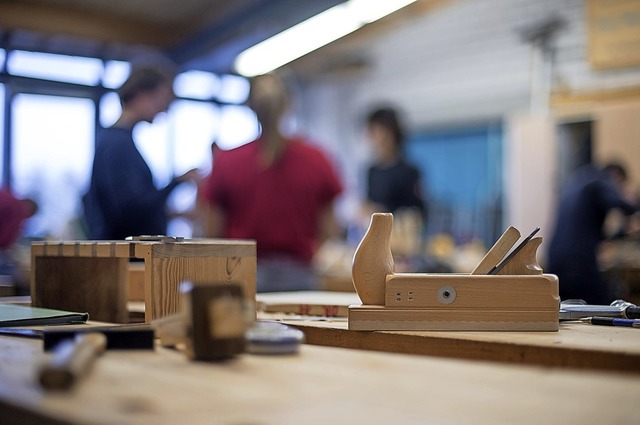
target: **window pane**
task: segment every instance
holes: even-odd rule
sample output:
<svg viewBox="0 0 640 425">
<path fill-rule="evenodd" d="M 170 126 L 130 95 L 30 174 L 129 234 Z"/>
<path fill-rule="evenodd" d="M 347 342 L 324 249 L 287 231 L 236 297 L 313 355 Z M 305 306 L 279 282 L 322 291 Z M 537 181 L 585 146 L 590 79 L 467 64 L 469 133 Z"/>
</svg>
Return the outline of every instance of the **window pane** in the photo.
<svg viewBox="0 0 640 425">
<path fill-rule="evenodd" d="M 9 74 L 67 82 L 90 85 L 97 85 L 103 70 L 103 65 L 101 60 L 95 58 L 77 57 L 35 52 L 21 51 L 14 51 L 10 53 L 7 62 Z"/>
<path fill-rule="evenodd" d="M 170 182 L 173 175 L 173 161 L 171 157 L 171 151 L 169 143 L 169 136 L 170 128 L 167 114 L 163 113 L 156 117 L 153 123 L 141 122 L 134 127 L 133 136 L 136 146 L 145 160 L 152 172 L 156 187 L 160 188 L 165 186 Z"/>
<path fill-rule="evenodd" d="M 12 173 L 14 191 L 18 196 L 33 198 L 39 205 L 39 211 L 29 222 L 25 232 L 28 236 L 48 237 L 55 239 L 73 239 L 84 236 L 79 231 L 77 218 L 80 214 L 80 198 L 87 188 L 94 149 L 94 120 L 95 108 L 92 101 L 84 99 L 24 94 L 18 94 L 13 101 L 13 140 Z"/>
<path fill-rule="evenodd" d="M 193 168 L 199 168 L 203 175 L 210 172 L 212 160 L 211 155 L 211 144 L 217 138 L 220 122 L 220 108 L 210 103 L 193 101 L 176 101 L 172 106 L 170 115 L 172 124 L 174 140 L 173 152 L 175 173 L 179 175 Z M 197 193 L 195 184 L 181 185 L 174 191 L 169 199 L 168 206 L 171 211 L 181 213 L 192 211 L 196 205 Z M 168 233 L 175 236 L 193 237 L 192 223 L 184 219 L 177 219 L 170 222 Z"/>
<path fill-rule="evenodd" d="M 171 118 L 175 143 L 174 147 L 175 169 L 176 173 L 181 174 L 192 168 L 199 168 L 206 172 L 210 171 L 211 149 L 211 144 L 217 137 L 221 119 L 219 107 L 210 103 L 191 101 L 175 101 L 171 108 Z"/>
<path fill-rule="evenodd" d="M 174 81 L 174 90 L 177 96 L 198 99 L 210 99 L 217 95 L 220 90 L 221 83 L 219 78 L 212 73 L 200 71 L 190 71 L 179 74 Z"/>
<path fill-rule="evenodd" d="M 246 102 L 249 94 L 249 80 L 243 77 L 231 75 L 225 75 L 221 77 L 221 89 L 218 98 L 219 101 L 227 103 L 235 103 L 240 104 Z"/>
<path fill-rule="evenodd" d="M 240 146 L 253 140 L 259 135 L 259 125 L 252 110 L 244 106 L 226 106 L 221 109 L 220 131 L 218 138 L 218 143 L 221 149 L 226 150 Z"/>
<path fill-rule="evenodd" d="M 115 89 L 118 88 L 125 82 L 129 75 L 131 70 L 131 66 L 128 62 L 120 61 L 108 61 L 105 63 L 104 74 L 102 80 L 103 87 Z"/>
<path fill-rule="evenodd" d="M 102 97 L 100 101 L 100 118 L 99 116 L 100 125 L 105 128 L 110 127 L 116 122 L 119 117 L 121 113 L 122 109 L 118 95 L 114 92 L 109 92 Z"/>
</svg>

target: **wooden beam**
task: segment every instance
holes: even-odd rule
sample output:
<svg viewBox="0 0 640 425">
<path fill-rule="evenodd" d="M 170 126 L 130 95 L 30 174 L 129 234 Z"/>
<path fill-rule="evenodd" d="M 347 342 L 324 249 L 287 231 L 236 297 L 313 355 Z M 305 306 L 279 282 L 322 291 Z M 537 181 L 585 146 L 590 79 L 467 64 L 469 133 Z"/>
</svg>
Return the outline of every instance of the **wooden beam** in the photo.
<svg viewBox="0 0 640 425">
<path fill-rule="evenodd" d="M 105 42 L 146 45 L 161 48 L 167 48 L 176 44 L 186 36 L 188 28 L 184 26 L 169 26 L 156 24 L 118 15 L 99 13 L 68 7 L 64 8 L 24 3 L 18 0 L 3 0 L 0 4 L 0 27 L 9 30 L 23 29 L 58 35 L 65 35 Z"/>
<path fill-rule="evenodd" d="M 596 111 L 597 106 L 605 102 L 618 101 L 633 101 L 640 100 L 640 86 L 602 91 L 591 91 L 577 92 L 565 91 L 552 93 L 550 100 L 551 107 L 554 114 L 557 118 L 593 117 Z"/>
</svg>

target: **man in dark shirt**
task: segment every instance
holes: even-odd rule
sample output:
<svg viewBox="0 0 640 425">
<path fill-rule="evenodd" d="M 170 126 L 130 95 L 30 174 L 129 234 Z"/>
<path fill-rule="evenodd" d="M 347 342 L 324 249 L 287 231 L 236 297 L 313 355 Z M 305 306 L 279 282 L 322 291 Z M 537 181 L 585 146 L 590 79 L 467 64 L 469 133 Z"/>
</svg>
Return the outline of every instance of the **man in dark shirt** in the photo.
<svg viewBox="0 0 640 425">
<path fill-rule="evenodd" d="M 626 178 L 626 170 L 620 164 L 611 164 L 600 170 L 591 165 L 579 169 L 569 181 L 560 197 L 555 230 L 548 249 L 546 272 L 559 276 L 560 296 L 563 300 L 575 298 L 582 299 L 591 304 L 608 304 L 612 301 L 605 282 L 601 278 L 597 256 L 598 247 L 604 238 L 603 225 L 608 212 L 613 209 L 620 209 L 625 215 L 630 215 L 637 211 L 638 207 L 625 200 L 622 193 L 622 185 Z"/>
<path fill-rule="evenodd" d="M 151 122 L 158 113 L 166 111 L 173 98 L 172 76 L 153 68 L 142 68 L 133 71 L 129 78 L 118 91 L 123 109 L 120 117 L 113 127 L 101 130 L 98 134 L 90 187 L 83 199 L 85 219 L 88 229 L 88 236 L 92 239 L 116 240 L 138 235 L 158 235 L 166 233 L 167 225 L 166 200 L 170 193 L 178 184 L 196 178 L 196 171 L 192 170 L 179 177 L 174 178 L 164 189 L 157 189 L 154 184 L 151 171 L 136 147 L 132 136 L 133 126 L 142 121 Z"/>
</svg>

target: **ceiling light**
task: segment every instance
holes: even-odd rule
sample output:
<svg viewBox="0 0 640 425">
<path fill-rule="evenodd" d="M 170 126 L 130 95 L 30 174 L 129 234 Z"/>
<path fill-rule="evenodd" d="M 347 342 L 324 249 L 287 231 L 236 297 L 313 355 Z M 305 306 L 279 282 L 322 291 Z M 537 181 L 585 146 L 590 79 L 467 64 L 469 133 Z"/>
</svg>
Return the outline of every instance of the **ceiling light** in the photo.
<svg viewBox="0 0 640 425">
<path fill-rule="evenodd" d="M 247 77 L 263 74 L 271 71 L 336 40 L 417 0 L 349 0 L 310 18 L 242 52 L 235 61 L 235 68 L 238 73 Z"/>
</svg>

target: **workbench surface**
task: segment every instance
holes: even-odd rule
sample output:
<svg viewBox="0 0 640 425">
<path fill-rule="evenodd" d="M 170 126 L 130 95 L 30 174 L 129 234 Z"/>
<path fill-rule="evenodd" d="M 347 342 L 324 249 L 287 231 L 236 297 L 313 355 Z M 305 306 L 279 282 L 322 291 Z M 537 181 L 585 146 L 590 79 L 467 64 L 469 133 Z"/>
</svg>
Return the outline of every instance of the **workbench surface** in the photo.
<svg viewBox="0 0 640 425">
<path fill-rule="evenodd" d="M 34 423 L 75 424 L 321 424 L 337 423 L 415 424 L 520 424 L 560 423 L 567 424 L 637 423 L 637 396 L 640 392 L 640 379 L 635 375 L 629 375 L 437 358 L 304 345 L 297 355 L 275 356 L 242 355 L 231 361 L 219 364 L 190 362 L 180 351 L 159 348 L 154 351 L 107 351 L 98 360 L 89 376 L 69 393 L 45 394 L 35 382 L 36 367 L 43 357 L 41 341 L 14 337 L 0 337 L 0 422 L 10 424 Z"/>
</svg>

